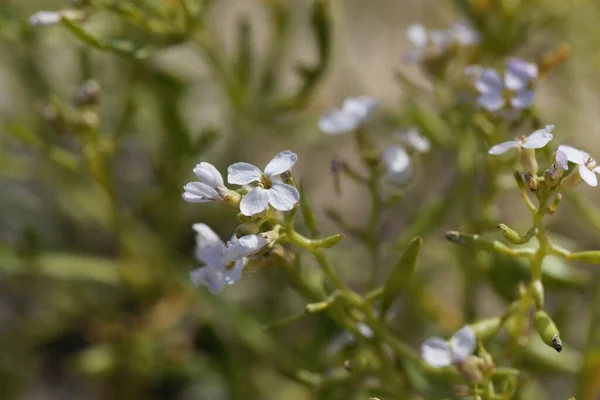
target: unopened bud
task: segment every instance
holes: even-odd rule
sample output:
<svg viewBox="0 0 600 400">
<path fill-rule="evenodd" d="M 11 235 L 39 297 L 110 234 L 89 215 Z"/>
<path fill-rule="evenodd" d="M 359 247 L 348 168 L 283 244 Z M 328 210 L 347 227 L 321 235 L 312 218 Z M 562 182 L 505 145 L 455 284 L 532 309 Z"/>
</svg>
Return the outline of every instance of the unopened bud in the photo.
<svg viewBox="0 0 600 400">
<path fill-rule="evenodd" d="M 470 325 L 471 326 L 476 336 L 480 340 L 485 340 L 495 335 L 499 330 L 501 326 L 501 317 L 495 317 L 478 321 Z"/>
<path fill-rule="evenodd" d="M 561 193 L 557 193 L 551 204 L 548 207 L 548 212 L 551 214 L 553 214 L 556 210 L 560 203 L 562 199 L 562 195 Z"/>
<path fill-rule="evenodd" d="M 538 188 L 538 180 L 537 176 L 529 172 L 527 172 L 522 175 L 523 176 L 523 180 L 528 188 L 533 192 L 536 192 Z"/>
<path fill-rule="evenodd" d="M 505 238 L 508 241 L 513 244 L 524 244 L 528 242 L 535 233 L 535 229 L 531 229 L 525 236 L 522 236 L 517 232 L 510 228 L 504 224 L 499 224 L 497 227 Z"/>
<path fill-rule="evenodd" d="M 239 209 L 239 204 L 241 200 L 241 196 L 239 193 L 229 189 L 223 190 L 220 188 L 216 188 L 217 192 L 220 196 L 224 204 L 230 207 L 235 209 Z M 241 212 L 238 216 L 238 220 L 243 222 L 248 221 L 255 219 L 255 217 L 251 216 L 244 216 Z"/>
<path fill-rule="evenodd" d="M 474 356 L 470 356 L 464 361 L 460 363 L 455 364 L 457 369 L 468 383 L 473 384 L 480 383 L 483 379 L 483 374 L 480 367 L 480 361 L 478 357 Z"/>
<path fill-rule="evenodd" d="M 549 315 L 543 310 L 540 310 L 535 313 L 534 324 L 537 331 L 540 337 L 544 343 L 553 348 L 558 352 L 561 352 L 562 348 L 562 342 L 560 338 L 559 332 L 555 324 Z"/>
<path fill-rule="evenodd" d="M 535 304 L 537 310 L 542 310 L 544 305 L 544 288 L 542 283 L 541 280 L 536 280 L 531 283 L 531 290 Z"/>
<path fill-rule="evenodd" d="M 74 105 L 79 107 L 97 105 L 98 103 L 101 88 L 98 82 L 94 80 L 87 80 L 78 88 L 73 97 L 73 101 Z"/>
<path fill-rule="evenodd" d="M 336 245 L 343 239 L 344 235 L 342 233 L 338 233 L 340 234 L 333 235 L 317 241 L 315 241 L 315 247 L 320 248 L 328 248 L 332 247 Z"/>
<path fill-rule="evenodd" d="M 254 235 L 258 233 L 259 229 L 257 225 L 252 223 L 245 223 L 238 226 L 235 231 L 235 236 L 238 238 L 248 235 Z"/>
<path fill-rule="evenodd" d="M 536 159 L 535 150 L 528 148 L 519 148 L 519 159 L 524 172 L 529 173 L 533 175 L 537 174 L 538 168 L 538 164 Z"/>
</svg>

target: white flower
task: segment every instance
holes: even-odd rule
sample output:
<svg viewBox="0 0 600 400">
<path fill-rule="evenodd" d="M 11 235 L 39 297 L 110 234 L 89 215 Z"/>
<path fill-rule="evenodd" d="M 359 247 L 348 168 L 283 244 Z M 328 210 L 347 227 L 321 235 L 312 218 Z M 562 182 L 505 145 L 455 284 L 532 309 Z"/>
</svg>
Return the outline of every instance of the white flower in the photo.
<svg viewBox="0 0 600 400">
<path fill-rule="evenodd" d="M 363 125 L 377 108 L 379 106 L 379 102 L 367 96 L 359 96 L 361 97 L 346 98 L 341 109 L 329 112 L 322 117 L 318 124 L 320 130 L 327 134 L 342 134 L 354 131 Z"/>
<path fill-rule="evenodd" d="M 29 24 L 33 26 L 46 26 L 55 24 L 59 23 L 62 17 L 60 12 L 50 11 L 40 11 L 29 17 Z"/>
<path fill-rule="evenodd" d="M 195 286 L 203 285 L 207 287 L 211 293 L 216 294 L 221 292 L 225 286 L 233 284 L 240 280 L 245 261 L 242 257 L 235 259 L 233 265 L 227 265 L 231 263 L 225 260 L 223 253 L 225 250 L 225 245 L 214 231 L 206 225 L 201 223 L 192 225 L 197 234 L 196 239 L 196 258 L 206 266 L 194 270 L 190 274 L 190 279 Z"/>
<path fill-rule="evenodd" d="M 410 157 L 403 147 L 397 146 L 389 146 L 384 150 L 382 159 L 385 167 L 385 181 L 390 184 L 399 187 L 403 187 L 409 182 L 412 177 L 413 171 L 412 162 Z"/>
<path fill-rule="evenodd" d="M 535 131 L 527 137 L 524 137 L 520 139 L 505 142 L 494 146 L 489 150 L 489 154 L 496 155 L 502 154 L 513 148 L 522 149 L 539 149 L 545 147 L 553 138 L 552 132 L 554 128 L 554 125 L 548 125 L 543 128 Z"/>
<path fill-rule="evenodd" d="M 405 34 L 410 43 L 412 44 L 413 48 L 405 55 L 404 60 L 407 63 L 420 63 L 430 56 L 435 57 L 439 56 L 446 52 L 453 40 L 453 35 L 452 31 L 433 30 L 429 32 L 427 30 L 422 24 L 413 24 L 408 27 Z"/>
<path fill-rule="evenodd" d="M 536 81 L 538 74 L 538 69 L 536 64 L 528 63 L 520 59 L 512 58 L 507 61 L 506 69 L 503 80 L 497 71 L 491 68 L 486 68 L 481 71 L 475 82 L 475 87 L 480 94 L 477 102 L 485 109 L 492 112 L 497 111 L 505 107 L 507 95 L 512 108 L 518 110 L 528 108 L 533 104 L 534 92 L 528 88 L 532 82 Z"/>
<path fill-rule="evenodd" d="M 476 347 L 476 338 L 475 333 L 471 327 L 466 325 L 457 332 L 447 341 L 438 337 L 429 338 L 423 344 L 421 348 L 421 353 L 422 357 L 427 364 L 435 368 L 445 367 L 462 362 L 468 358 L 474 351 Z"/>
<path fill-rule="evenodd" d="M 198 182 L 193 182 L 187 183 L 184 187 L 183 199 L 189 202 L 196 203 L 201 203 L 224 199 L 225 194 L 229 192 L 229 191 L 224 185 L 223 179 L 220 173 L 212 164 L 206 162 L 202 162 L 197 164 L 193 171 L 198 178 Z"/>
<path fill-rule="evenodd" d="M 458 44 L 464 46 L 472 46 L 477 44 L 481 42 L 481 35 L 473 29 L 469 21 L 463 20 L 455 21 L 452 25 L 451 31 L 453 35 L 454 41 Z"/>
<path fill-rule="evenodd" d="M 405 146 L 419 153 L 426 153 L 431 149 L 431 144 L 428 138 L 423 136 L 419 133 L 418 129 L 413 127 L 406 131 L 398 131 L 395 135 Z"/>
<path fill-rule="evenodd" d="M 233 236 L 221 253 L 223 258 L 224 262 L 229 263 L 247 257 L 256 253 L 269 244 L 271 242 L 261 235 L 247 235 L 239 238 Z"/>
<path fill-rule="evenodd" d="M 560 145 L 558 148 L 558 152 L 564 153 L 569 161 L 578 165 L 577 171 L 579 175 L 588 185 L 594 187 L 599 183 L 595 174 L 600 174 L 600 168 L 597 164 L 596 160 L 591 157 L 587 152 L 577 149 L 567 145 Z M 557 160 L 558 158 L 558 153 L 557 154 Z"/>
<path fill-rule="evenodd" d="M 255 182 L 259 182 L 259 186 L 253 188 L 244 196 L 240 202 L 240 211 L 247 216 L 251 216 L 262 212 L 267 209 L 269 204 L 274 208 L 281 211 L 288 211 L 294 208 L 295 204 L 299 201 L 299 193 L 296 188 L 288 184 L 282 183 L 273 179 L 291 169 L 297 160 L 297 155 L 289 150 L 281 152 L 271 160 L 265 168 L 264 173 L 257 167 L 248 163 L 241 162 L 233 164 L 228 167 L 228 181 L 230 184 L 245 185 Z"/>
</svg>

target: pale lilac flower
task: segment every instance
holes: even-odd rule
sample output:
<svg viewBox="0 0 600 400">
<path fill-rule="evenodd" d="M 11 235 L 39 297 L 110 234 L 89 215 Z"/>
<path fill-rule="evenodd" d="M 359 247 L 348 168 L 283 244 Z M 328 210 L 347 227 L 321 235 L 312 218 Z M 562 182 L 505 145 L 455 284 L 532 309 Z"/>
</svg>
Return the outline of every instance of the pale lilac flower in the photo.
<svg viewBox="0 0 600 400">
<path fill-rule="evenodd" d="M 419 153 L 427 153 L 431 148 L 431 144 L 428 138 L 421 135 L 418 129 L 414 127 L 408 130 L 404 131 L 400 131 L 395 134 L 395 137 L 399 139 L 403 145 L 412 150 Z"/>
<path fill-rule="evenodd" d="M 533 104 L 534 92 L 529 88 L 533 82 L 537 79 L 538 73 L 538 69 L 536 64 L 528 63 L 520 59 L 512 58 L 507 61 L 508 62 L 503 79 L 497 71 L 491 68 L 484 68 L 479 74 L 475 81 L 475 87 L 479 93 L 478 103 L 487 110 L 493 112 L 498 111 L 504 108 L 508 102 L 513 109 L 519 110 L 528 108 Z"/>
<path fill-rule="evenodd" d="M 247 235 L 239 238 L 233 236 L 222 251 L 222 255 L 224 262 L 228 263 L 242 259 L 251 255 L 255 254 L 272 242 L 261 235 Z"/>
<path fill-rule="evenodd" d="M 361 127 L 369 118 L 379 105 L 379 102 L 367 96 L 359 96 L 361 97 L 346 98 L 341 109 L 329 112 L 321 118 L 318 125 L 320 130 L 327 134 L 342 134 L 352 132 Z"/>
<path fill-rule="evenodd" d="M 344 332 L 335 337 L 329 344 L 327 347 L 326 352 L 333 355 L 337 353 L 341 350 L 346 346 L 356 341 L 355 336 L 351 333 L 347 331 Z M 360 335 L 367 339 L 373 338 L 373 332 L 371 328 L 367 325 L 363 323 L 358 323 L 356 327 L 357 330 Z"/>
<path fill-rule="evenodd" d="M 85 15 L 81 10 L 64 10 L 62 11 L 40 11 L 30 16 L 28 23 L 32 26 L 47 26 L 57 24 L 64 18 L 74 21 L 80 21 L 84 19 Z"/>
<path fill-rule="evenodd" d="M 405 186 L 410 180 L 412 178 L 413 172 L 412 162 L 410 157 L 404 148 L 400 146 L 389 146 L 384 150 L 382 159 L 385 167 L 385 181 L 390 184 L 399 187 Z"/>
<path fill-rule="evenodd" d="M 199 181 L 187 183 L 184 187 L 183 199 L 189 202 L 196 203 L 201 203 L 219 200 L 223 200 L 230 191 L 224 186 L 224 182 L 222 177 L 218 170 L 211 164 L 206 162 L 202 162 L 197 164 L 193 171 L 196 175 Z"/>
<path fill-rule="evenodd" d="M 408 27 L 406 31 L 406 36 L 413 47 L 404 57 L 404 61 L 407 63 L 419 63 L 430 57 L 437 57 L 446 52 L 452 43 L 453 39 L 453 33 L 449 30 L 433 30 L 429 32 L 427 30 L 422 24 L 413 24 Z"/>
<path fill-rule="evenodd" d="M 196 258 L 206 266 L 194 270 L 190 274 L 190 279 L 195 286 L 201 285 L 206 286 L 211 293 L 216 294 L 221 292 L 225 286 L 234 284 L 241 279 L 243 268 L 246 260 L 242 257 L 230 261 L 226 260 L 223 254 L 226 249 L 225 245 L 214 231 L 206 225 L 201 223 L 193 224 L 193 228 L 196 232 Z"/>
<path fill-rule="evenodd" d="M 554 125 L 548 125 L 541 129 L 537 130 L 528 136 L 523 138 L 505 142 L 494 146 L 489 150 L 489 154 L 496 155 L 502 154 L 513 148 L 522 149 L 539 149 L 545 147 L 553 138 L 552 132 L 554 128 Z"/>
<path fill-rule="evenodd" d="M 597 162 L 586 152 L 567 145 L 559 145 L 557 155 L 558 158 L 558 152 L 564 153 L 569 161 L 578 165 L 577 172 L 582 179 L 590 186 L 594 187 L 598 185 L 598 181 L 595 174 L 600 174 L 600 166 L 597 166 Z"/>
<path fill-rule="evenodd" d="M 458 44 L 466 47 L 475 45 L 481 43 L 481 36 L 478 32 L 474 30 L 472 26 L 468 21 L 464 20 L 456 21 L 452 24 L 451 31 L 453 35 L 454 41 Z"/>
<path fill-rule="evenodd" d="M 447 341 L 438 337 L 433 337 L 426 340 L 421 347 L 421 354 L 424 361 L 429 365 L 436 368 L 446 367 L 455 364 L 459 364 L 466 360 L 475 350 L 477 342 L 474 330 L 468 324 L 457 332 Z"/>
<path fill-rule="evenodd" d="M 271 160 L 265 168 L 264 173 L 257 167 L 248 163 L 240 162 L 233 164 L 228 167 L 228 182 L 231 184 L 242 185 L 246 185 L 257 181 L 260 185 L 253 188 L 240 200 L 240 210 L 244 215 L 249 216 L 255 215 L 264 211 L 268 208 L 269 204 L 274 208 L 281 211 L 288 211 L 293 209 L 295 205 L 299 200 L 299 193 L 297 189 L 291 185 L 278 181 L 279 176 L 292 168 L 297 160 L 297 155 L 289 150 L 281 152 Z"/>
</svg>

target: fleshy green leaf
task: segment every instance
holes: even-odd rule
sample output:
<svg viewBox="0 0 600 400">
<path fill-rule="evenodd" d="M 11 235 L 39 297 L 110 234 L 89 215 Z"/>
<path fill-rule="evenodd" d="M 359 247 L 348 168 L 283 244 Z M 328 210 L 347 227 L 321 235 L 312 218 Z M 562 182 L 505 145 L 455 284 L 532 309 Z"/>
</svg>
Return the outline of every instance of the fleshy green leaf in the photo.
<svg viewBox="0 0 600 400">
<path fill-rule="evenodd" d="M 422 238 L 418 237 L 411 240 L 406 249 L 396 264 L 389 277 L 384 287 L 383 299 L 381 309 L 381 316 L 383 317 L 397 297 L 409 283 L 413 275 L 416 264 L 417 258 L 422 242 Z"/>
</svg>

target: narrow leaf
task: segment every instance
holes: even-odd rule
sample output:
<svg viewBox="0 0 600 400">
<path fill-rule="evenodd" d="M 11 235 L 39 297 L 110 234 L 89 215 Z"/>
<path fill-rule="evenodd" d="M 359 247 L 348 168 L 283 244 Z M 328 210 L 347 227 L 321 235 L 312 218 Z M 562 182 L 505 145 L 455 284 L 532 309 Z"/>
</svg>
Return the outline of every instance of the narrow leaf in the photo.
<svg viewBox="0 0 600 400">
<path fill-rule="evenodd" d="M 309 231 L 312 238 L 318 237 L 319 233 L 317 227 L 316 218 L 311 204 L 309 198 L 306 194 L 305 187 L 302 181 L 299 186 L 300 198 L 300 203 L 303 216 L 306 225 Z"/>
<path fill-rule="evenodd" d="M 409 242 L 408 246 L 396 264 L 389 277 L 384 287 L 384 291 L 381 309 L 381 313 L 382 319 L 396 298 L 408 285 L 413 275 L 415 268 L 418 254 L 423 240 L 419 237 L 416 237 Z"/>
</svg>

